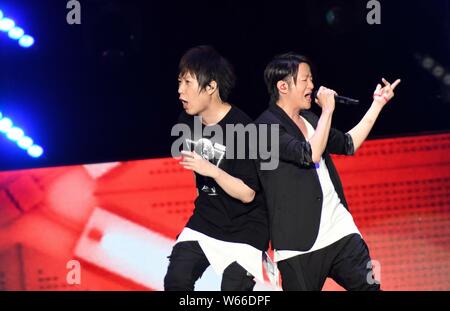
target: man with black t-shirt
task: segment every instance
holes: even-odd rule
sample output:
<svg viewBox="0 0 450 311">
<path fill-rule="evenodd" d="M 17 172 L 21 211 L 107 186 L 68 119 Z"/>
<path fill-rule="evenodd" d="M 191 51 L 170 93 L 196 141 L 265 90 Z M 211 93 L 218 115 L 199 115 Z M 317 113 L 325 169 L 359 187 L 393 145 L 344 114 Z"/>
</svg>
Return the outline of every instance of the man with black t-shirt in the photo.
<svg viewBox="0 0 450 311">
<path fill-rule="evenodd" d="M 198 46 L 187 51 L 180 61 L 179 70 L 179 96 L 185 111 L 179 116 L 179 123 L 188 126 L 193 133 L 185 138 L 185 144 L 180 164 L 195 173 L 198 196 L 195 201 L 195 208 L 193 214 L 179 236 L 170 256 L 170 261 L 164 281 L 165 290 L 193 290 L 195 283 L 210 264 L 217 273 L 222 274 L 221 290 L 252 290 L 255 284 L 254 278 L 263 281 L 262 262 L 263 252 L 268 248 L 268 227 L 266 211 L 260 188 L 255 161 L 248 159 L 236 159 L 237 148 L 248 148 L 247 144 L 241 145 L 235 144 L 234 133 L 226 130 L 227 126 L 239 124 L 246 125 L 252 121 L 244 112 L 227 102 L 228 96 L 234 84 L 235 78 L 231 65 L 210 46 Z M 198 134 L 195 130 L 196 127 L 202 129 Z"/>
</svg>

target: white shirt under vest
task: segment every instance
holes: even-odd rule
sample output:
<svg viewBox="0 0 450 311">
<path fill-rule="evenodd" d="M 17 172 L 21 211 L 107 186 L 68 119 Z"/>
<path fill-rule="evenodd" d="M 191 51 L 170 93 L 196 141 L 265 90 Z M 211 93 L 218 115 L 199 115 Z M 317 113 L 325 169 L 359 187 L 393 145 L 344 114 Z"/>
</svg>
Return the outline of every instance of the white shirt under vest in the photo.
<svg viewBox="0 0 450 311">
<path fill-rule="evenodd" d="M 323 200 L 319 231 L 317 238 L 311 249 L 307 251 L 275 250 L 274 255 L 274 261 L 276 262 L 290 258 L 299 255 L 312 252 L 326 247 L 336 242 L 346 236 L 356 233 L 361 235 L 354 221 L 352 216 L 349 212 L 343 205 L 340 200 L 329 175 L 329 173 L 323 158 L 321 158 L 320 163 L 316 164 L 316 168 L 323 194 Z M 306 125 L 308 133 L 308 141 L 313 136 L 315 131 L 313 127 L 306 119 L 302 117 Z"/>
</svg>

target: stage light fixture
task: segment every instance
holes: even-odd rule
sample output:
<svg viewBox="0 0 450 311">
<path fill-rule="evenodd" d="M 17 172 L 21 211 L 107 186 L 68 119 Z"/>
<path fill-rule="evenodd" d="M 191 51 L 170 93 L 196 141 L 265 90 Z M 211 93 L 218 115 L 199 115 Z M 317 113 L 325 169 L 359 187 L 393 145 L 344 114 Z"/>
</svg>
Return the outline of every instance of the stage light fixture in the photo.
<svg viewBox="0 0 450 311">
<path fill-rule="evenodd" d="M 14 20 L 10 18 L 5 16 L 4 12 L 0 10 L 0 32 L 4 32 L 7 33 L 9 38 L 13 40 L 18 41 L 19 45 L 24 48 L 28 48 L 34 45 L 35 39 L 31 36 L 27 34 L 23 28 L 17 26 Z"/>
<path fill-rule="evenodd" d="M 28 155 L 34 158 L 38 158 L 42 156 L 44 152 L 43 148 L 40 146 L 35 144 L 32 138 L 25 135 L 24 130 L 19 127 L 14 125 L 13 121 L 10 118 L 6 117 L 0 112 L 0 133 L 3 133 L 6 137 L 8 139 L 16 143 L 19 148 L 27 151 Z"/>
</svg>

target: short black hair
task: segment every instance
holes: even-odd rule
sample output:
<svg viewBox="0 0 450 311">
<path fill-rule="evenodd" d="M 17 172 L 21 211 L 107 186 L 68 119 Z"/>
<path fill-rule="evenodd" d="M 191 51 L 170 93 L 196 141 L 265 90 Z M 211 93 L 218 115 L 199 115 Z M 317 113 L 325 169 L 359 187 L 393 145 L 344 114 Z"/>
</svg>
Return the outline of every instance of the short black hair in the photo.
<svg viewBox="0 0 450 311">
<path fill-rule="evenodd" d="M 288 82 L 288 79 L 292 77 L 295 84 L 297 78 L 299 63 L 305 63 L 312 67 L 310 60 L 306 57 L 302 55 L 297 54 L 293 52 L 289 52 L 275 56 L 269 63 L 266 67 L 264 73 L 264 78 L 270 97 L 270 103 L 273 104 L 277 102 L 279 98 L 279 93 L 277 87 L 277 82 L 281 80 Z"/>
<path fill-rule="evenodd" d="M 205 45 L 190 48 L 182 57 L 179 64 L 179 75 L 183 76 L 188 73 L 195 76 L 200 86 L 200 90 L 204 90 L 211 81 L 216 81 L 218 87 L 220 99 L 223 101 L 227 101 L 230 94 L 235 84 L 236 76 L 235 78 L 234 70 L 230 62 L 222 56 L 211 46 Z"/>
</svg>

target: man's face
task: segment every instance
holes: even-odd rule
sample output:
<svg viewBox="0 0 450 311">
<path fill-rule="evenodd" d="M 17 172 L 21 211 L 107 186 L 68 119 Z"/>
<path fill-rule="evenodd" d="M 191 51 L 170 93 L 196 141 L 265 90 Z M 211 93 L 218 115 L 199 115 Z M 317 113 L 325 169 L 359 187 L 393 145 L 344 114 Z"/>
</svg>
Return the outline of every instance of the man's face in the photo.
<svg viewBox="0 0 450 311">
<path fill-rule="evenodd" d="M 300 109 L 307 109 L 311 108 L 312 96 L 312 92 L 314 87 L 312 74 L 309 65 L 305 63 L 300 63 L 298 69 L 297 79 L 295 85 L 292 78 L 290 88 L 290 97 L 296 104 Z"/>
<path fill-rule="evenodd" d="M 187 114 L 192 115 L 197 115 L 206 109 L 210 99 L 210 97 L 204 89 L 200 91 L 200 87 L 197 80 L 195 76 L 194 76 L 189 73 L 187 73 L 182 76 L 180 75 L 178 79 L 179 83 L 178 88 L 179 98 L 182 103 L 185 110 Z"/>
</svg>

